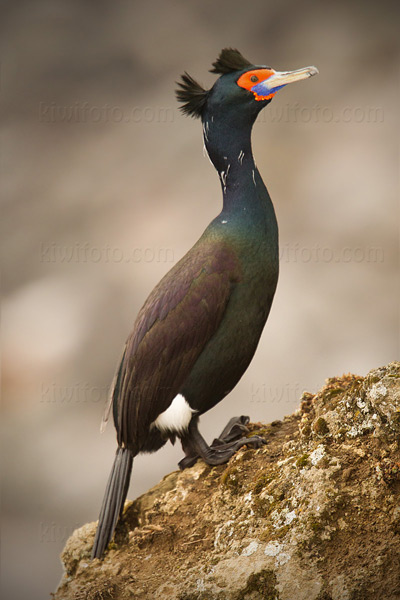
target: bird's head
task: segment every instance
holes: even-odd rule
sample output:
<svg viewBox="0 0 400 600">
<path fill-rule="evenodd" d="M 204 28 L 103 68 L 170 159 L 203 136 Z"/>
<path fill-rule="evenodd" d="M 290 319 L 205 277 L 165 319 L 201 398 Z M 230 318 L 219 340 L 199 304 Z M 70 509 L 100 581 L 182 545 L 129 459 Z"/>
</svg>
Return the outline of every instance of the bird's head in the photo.
<svg viewBox="0 0 400 600">
<path fill-rule="evenodd" d="M 312 66 L 293 71 L 278 71 L 266 66 L 256 66 L 243 57 L 238 50 L 230 48 L 224 48 L 210 71 L 220 76 L 210 90 L 205 89 L 186 73 L 182 77 L 176 94 L 178 99 L 182 104 L 181 109 L 185 114 L 198 118 L 204 118 L 204 115 L 224 115 L 225 119 L 230 113 L 235 120 L 245 115 L 254 119 L 262 108 L 266 106 L 280 89 L 289 84 L 312 76 L 318 73 L 318 69 Z"/>
</svg>

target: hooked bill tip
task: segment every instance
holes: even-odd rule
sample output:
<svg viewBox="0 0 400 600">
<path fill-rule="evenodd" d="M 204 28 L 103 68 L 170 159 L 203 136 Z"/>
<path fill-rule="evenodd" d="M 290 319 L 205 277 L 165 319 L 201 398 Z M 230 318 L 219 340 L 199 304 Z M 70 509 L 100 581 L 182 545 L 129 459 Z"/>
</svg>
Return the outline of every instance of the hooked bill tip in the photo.
<svg viewBox="0 0 400 600">
<path fill-rule="evenodd" d="M 308 72 L 310 77 L 315 75 L 318 74 L 319 74 L 319 72 L 318 68 L 314 66 L 310 66 L 309 68 L 308 66 Z"/>
</svg>

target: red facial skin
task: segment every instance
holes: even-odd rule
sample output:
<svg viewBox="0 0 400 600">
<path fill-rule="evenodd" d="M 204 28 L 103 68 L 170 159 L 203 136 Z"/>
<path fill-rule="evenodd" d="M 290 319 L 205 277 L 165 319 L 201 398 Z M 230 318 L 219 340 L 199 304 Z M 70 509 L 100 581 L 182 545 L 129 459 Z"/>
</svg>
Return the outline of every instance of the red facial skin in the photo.
<svg viewBox="0 0 400 600">
<path fill-rule="evenodd" d="M 272 99 L 276 92 L 272 92 L 272 93 L 266 96 L 258 95 L 252 88 L 256 86 L 270 77 L 276 72 L 271 69 L 255 69 L 247 72 L 240 76 L 237 82 L 237 85 L 253 93 L 255 98 L 258 101 L 267 100 Z"/>
</svg>

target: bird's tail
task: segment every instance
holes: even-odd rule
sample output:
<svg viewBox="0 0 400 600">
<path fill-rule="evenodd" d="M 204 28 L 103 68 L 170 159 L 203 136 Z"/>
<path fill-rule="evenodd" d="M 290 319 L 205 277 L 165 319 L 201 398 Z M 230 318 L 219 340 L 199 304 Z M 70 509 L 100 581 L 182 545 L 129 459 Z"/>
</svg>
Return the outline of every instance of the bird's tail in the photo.
<svg viewBox="0 0 400 600">
<path fill-rule="evenodd" d="M 125 448 L 118 447 L 112 469 L 108 481 L 103 501 L 100 512 L 98 525 L 93 546 L 91 558 L 101 558 L 107 546 L 111 540 L 119 517 L 122 512 L 128 490 L 133 461 L 133 456 L 131 451 Z"/>
</svg>

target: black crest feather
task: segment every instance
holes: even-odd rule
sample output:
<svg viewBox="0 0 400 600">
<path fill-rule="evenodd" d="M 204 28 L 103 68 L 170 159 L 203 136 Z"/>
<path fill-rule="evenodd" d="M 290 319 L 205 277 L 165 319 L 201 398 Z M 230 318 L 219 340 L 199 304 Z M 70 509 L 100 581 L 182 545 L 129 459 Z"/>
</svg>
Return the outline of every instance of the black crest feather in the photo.
<svg viewBox="0 0 400 600">
<path fill-rule="evenodd" d="M 253 65 L 248 60 L 244 58 L 240 52 L 236 49 L 230 48 L 223 48 L 218 58 L 212 65 L 213 69 L 210 69 L 210 72 L 218 74 L 224 74 L 236 71 L 242 70 Z"/>
<path fill-rule="evenodd" d="M 183 103 L 180 108 L 184 114 L 197 118 L 202 116 L 202 113 L 208 97 L 208 91 L 205 89 L 198 83 L 186 72 L 181 77 L 181 81 L 177 82 L 180 88 L 176 90 L 176 96 L 179 102 Z"/>
</svg>

